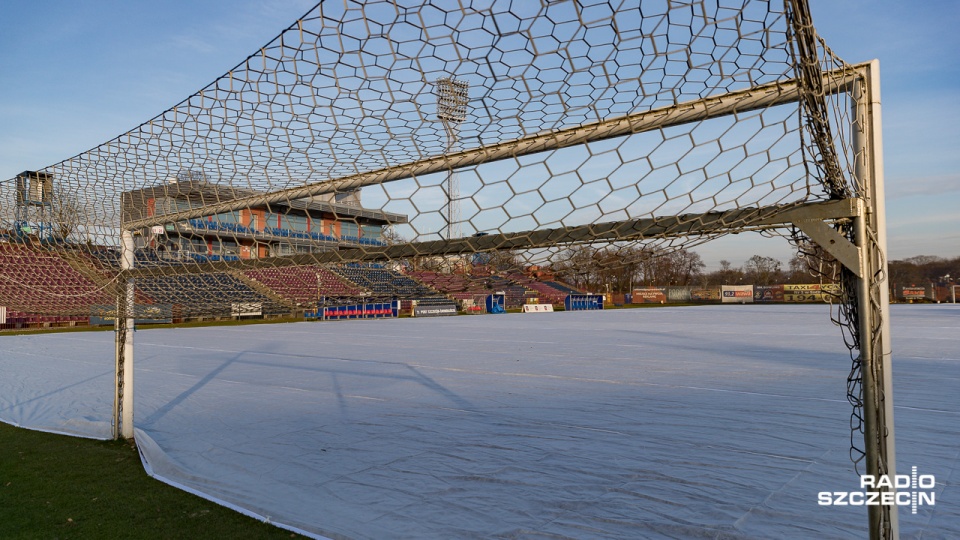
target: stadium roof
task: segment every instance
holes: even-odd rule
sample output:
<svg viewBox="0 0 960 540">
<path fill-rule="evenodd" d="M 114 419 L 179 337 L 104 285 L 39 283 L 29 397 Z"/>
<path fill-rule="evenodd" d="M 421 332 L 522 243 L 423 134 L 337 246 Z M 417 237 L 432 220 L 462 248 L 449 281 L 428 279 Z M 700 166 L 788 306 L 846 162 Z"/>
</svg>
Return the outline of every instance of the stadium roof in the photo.
<svg viewBox="0 0 960 540">
<path fill-rule="evenodd" d="M 149 217 L 143 214 L 146 199 L 167 198 L 175 198 L 197 200 L 203 205 L 210 205 L 236 199 L 260 195 L 259 191 L 220 185 L 203 180 L 179 180 L 130 191 L 124 193 L 123 222 Z M 374 210 L 352 205 L 318 200 L 314 198 L 285 201 L 268 205 L 272 207 L 283 207 L 298 210 L 330 213 L 340 217 L 357 217 L 385 224 L 407 223 L 408 219 L 406 215 Z"/>
</svg>

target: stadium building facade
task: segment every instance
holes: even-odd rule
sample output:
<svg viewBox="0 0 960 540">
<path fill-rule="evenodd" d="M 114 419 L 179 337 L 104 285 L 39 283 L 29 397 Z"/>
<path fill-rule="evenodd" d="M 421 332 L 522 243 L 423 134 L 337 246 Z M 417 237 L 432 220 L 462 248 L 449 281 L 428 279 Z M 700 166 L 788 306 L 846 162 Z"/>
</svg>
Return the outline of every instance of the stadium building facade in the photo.
<svg viewBox="0 0 960 540">
<path fill-rule="evenodd" d="M 385 226 L 407 222 L 407 216 L 361 207 L 360 190 L 257 206 L 135 230 L 137 249 L 154 250 L 159 258 L 167 260 L 227 260 L 254 259 L 333 250 L 350 247 L 383 245 L 382 232 Z M 167 183 L 122 193 L 122 220 L 126 222 L 259 195 L 257 191 L 222 186 L 194 176 L 185 178 L 171 179 Z"/>
</svg>

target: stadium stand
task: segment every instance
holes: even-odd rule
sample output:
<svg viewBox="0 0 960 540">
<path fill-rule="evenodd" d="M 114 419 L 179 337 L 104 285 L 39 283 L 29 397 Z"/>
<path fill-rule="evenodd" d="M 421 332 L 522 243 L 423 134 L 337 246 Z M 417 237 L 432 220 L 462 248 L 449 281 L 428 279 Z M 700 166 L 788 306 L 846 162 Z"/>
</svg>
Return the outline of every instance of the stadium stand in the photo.
<svg viewBox="0 0 960 540">
<path fill-rule="evenodd" d="M 285 313 L 289 312 L 289 308 L 254 290 L 238 278 L 225 273 L 184 275 L 144 278 L 137 280 L 138 288 L 153 299 L 156 303 L 173 305 L 173 318 L 186 318 L 207 316 L 230 317 L 234 303 L 260 304 L 264 315 Z M 217 298 L 215 302 L 211 304 L 211 298 Z"/>
<path fill-rule="evenodd" d="M 453 297 L 469 298 L 478 295 L 490 294 L 482 279 L 477 279 L 470 275 L 460 274 L 442 273 L 427 271 L 411 271 L 406 274 L 419 281 L 436 290 Z"/>
<path fill-rule="evenodd" d="M 0 246 L 0 304 L 9 307 L 8 318 L 15 317 L 27 319 L 36 319 L 32 312 L 47 313 L 43 320 L 32 321 L 47 323 L 76 321 L 89 314 L 89 306 L 93 304 L 112 304 L 114 299 L 108 291 L 76 270 L 64 259 L 43 249 L 3 242 Z M 15 276 L 17 280 L 6 280 L 2 276 Z"/>
<path fill-rule="evenodd" d="M 65 326 L 86 325 L 89 321 L 89 317 L 85 316 L 60 315 L 54 316 L 25 313 L 12 310 L 7 312 L 6 323 L 0 325 L 0 329 L 18 329 L 32 327 Z"/>
<path fill-rule="evenodd" d="M 415 299 L 423 303 L 428 303 L 434 301 L 447 301 L 446 297 L 436 290 L 415 280 L 411 277 L 385 268 L 380 265 L 364 265 L 354 264 L 334 267 L 332 269 L 336 274 L 360 287 L 369 291 L 372 295 L 387 298 Z"/>
<path fill-rule="evenodd" d="M 354 286 L 347 283 L 333 272 L 321 266 L 306 266 L 300 267 L 268 268 L 246 271 L 245 276 L 269 288 L 279 295 L 298 305 L 314 305 L 320 296 L 336 298 L 359 297 L 364 291 L 359 287 Z"/>
<path fill-rule="evenodd" d="M 527 302 L 527 298 L 538 297 L 536 292 L 522 285 L 517 284 L 516 282 L 504 276 L 498 275 L 483 276 L 488 291 L 502 291 L 505 296 L 505 304 L 508 309 L 515 308 L 519 308 Z"/>
<path fill-rule="evenodd" d="M 456 274 L 427 271 L 411 271 L 406 273 L 411 277 L 444 294 L 449 298 L 460 303 L 466 300 L 471 300 L 474 306 L 482 306 L 486 297 L 491 293 L 482 279 L 477 279 L 467 274 Z"/>
<path fill-rule="evenodd" d="M 471 300 L 481 306 L 485 297 L 495 291 L 504 291 L 508 308 L 518 308 L 532 297 L 538 297 L 542 303 L 562 304 L 565 295 L 577 290 L 556 282 L 541 282 L 521 274 L 455 274 L 414 270 L 405 275 L 377 265 L 352 264 L 329 268 L 318 266 L 262 268 L 232 275 L 228 274 L 142 278 L 137 281 L 137 304 L 173 304 L 175 319 L 205 316 L 227 317 L 236 303 L 260 304 L 265 315 L 287 313 L 294 306 L 313 306 L 320 296 L 333 304 L 355 301 L 359 298 L 394 298 L 426 304 Z M 62 250 L 55 255 L 41 248 L 12 244 L 0 244 L 0 271 L 17 268 L 16 274 L 29 276 L 29 280 L 3 284 L 0 305 L 8 305 L 6 328 L 88 323 L 92 305 L 112 305 L 116 302 L 106 273 L 119 267 L 119 254 L 115 249 L 106 248 L 89 252 Z M 184 263 L 152 250 L 137 250 L 134 263 L 138 267 L 162 267 Z M 49 291 L 49 298 L 37 301 L 35 295 L 25 294 L 25 289 L 41 287 Z M 212 313 L 206 307 L 213 291 L 221 300 Z M 33 297 L 35 305 L 18 304 L 15 299 Z M 49 315 L 52 310 L 63 315 Z M 36 315 L 33 311 L 49 313 Z"/>
<path fill-rule="evenodd" d="M 550 303 L 556 305 L 563 305 L 566 296 L 570 294 L 578 294 L 579 292 L 572 288 L 553 282 L 542 282 L 525 275 L 513 273 L 505 276 L 520 285 L 537 292 L 541 303 Z"/>
<path fill-rule="evenodd" d="M 179 261 L 173 261 L 161 259 L 157 252 L 152 250 L 137 250 L 134 255 L 134 263 L 137 268 L 148 267 L 154 267 L 181 264 Z M 102 265 L 108 268 L 116 269 L 120 269 L 120 254 L 118 250 L 111 248 L 106 248 L 93 251 L 90 255 L 94 258 Z"/>
<path fill-rule="evenodd" d="M 555 281 L 551 281 L 543 281 L 544 284 L 565 294 L 582 294 L 583 292 L 572 287 Z"/>
<path fill-rule="evenodd" d="M 537 297 L 541 303 L 550 303 L 558 306 L 562 305 L 566 296 L 571 293 L 579 293 L 574 289 L 554 282 L 545 283 L 524 275 L 516 273 L 501 275 L 486 272 L 482 269 L 475 274 L 456 274 L 425 271 L 412 271 L 407 274 L 455 300 L 473 299 L 479 306 L 487 295 L 497 291 L 505 292 L 507 308 L 519 308 L 530 298 Z"/>
</svg>

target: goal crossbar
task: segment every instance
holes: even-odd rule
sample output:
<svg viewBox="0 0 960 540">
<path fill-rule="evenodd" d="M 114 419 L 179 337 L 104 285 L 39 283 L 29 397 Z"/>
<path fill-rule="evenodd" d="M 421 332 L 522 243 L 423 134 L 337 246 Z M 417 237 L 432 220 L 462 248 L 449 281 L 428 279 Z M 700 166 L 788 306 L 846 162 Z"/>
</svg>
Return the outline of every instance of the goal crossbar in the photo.
<svg viewBox="0 0 960 540">
<path fill-rule="evenodd" d="M 786 227 L 798 223 L 855 218 L 862 212 L 858 198 L 832 201 L 733 209 L 724 211 L 635 219 L 523 232 L 492 234 L 476 237 L 408 243 L 390 246 L 355 248 L 271 258 L 205 262 L 127 271 L 125 277 L 154 277 L 158 275 L 195 274 L 223 272 L 265 267 L 328 264 L 348 262 L 377 262 L 423 256 L 441 256 L 514 249 L 533 249 L 559 245 L 598 241 L 615 242 L 717 234 L 729 229 L 754 230 Z"/>
</svg>

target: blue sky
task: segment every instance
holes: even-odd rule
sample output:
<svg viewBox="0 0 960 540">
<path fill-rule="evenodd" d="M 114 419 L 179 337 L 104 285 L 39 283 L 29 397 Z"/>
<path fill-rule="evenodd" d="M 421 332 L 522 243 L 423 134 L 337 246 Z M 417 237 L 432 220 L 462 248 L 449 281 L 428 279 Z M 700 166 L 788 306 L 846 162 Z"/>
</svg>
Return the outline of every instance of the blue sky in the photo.
<svg viewBox="0 0 960 540">
<path fill-rule="evenodd" d="M 310 8 L 313 1 L 229 1 L 221 0 L 146 2 L 108 1 L 69 2 L 4 0 L 5 28 L 0 37 L 0 71 L 5 75 L 0 90 L 0 178 L 10 178 L 22 170 L 42 168 L 89 149 L 132 128 L 192 94 L 245 58 Z M 881 60 L 884 137 L 890 259 L 925 255 L 960 256 L 960 58 L 960 2 L 835 1 L 814 0 L 811 7 L 818 30 L 837 53 L 851 64 L 876 58 Z M 786 261 L 792 254 L 784 241 L 760 239 L 755 235 L 740 235 L 695 248 L 712 269 L 724 258 L 738 265 L 754 254 L 770 255 Z"/>
</svg>

